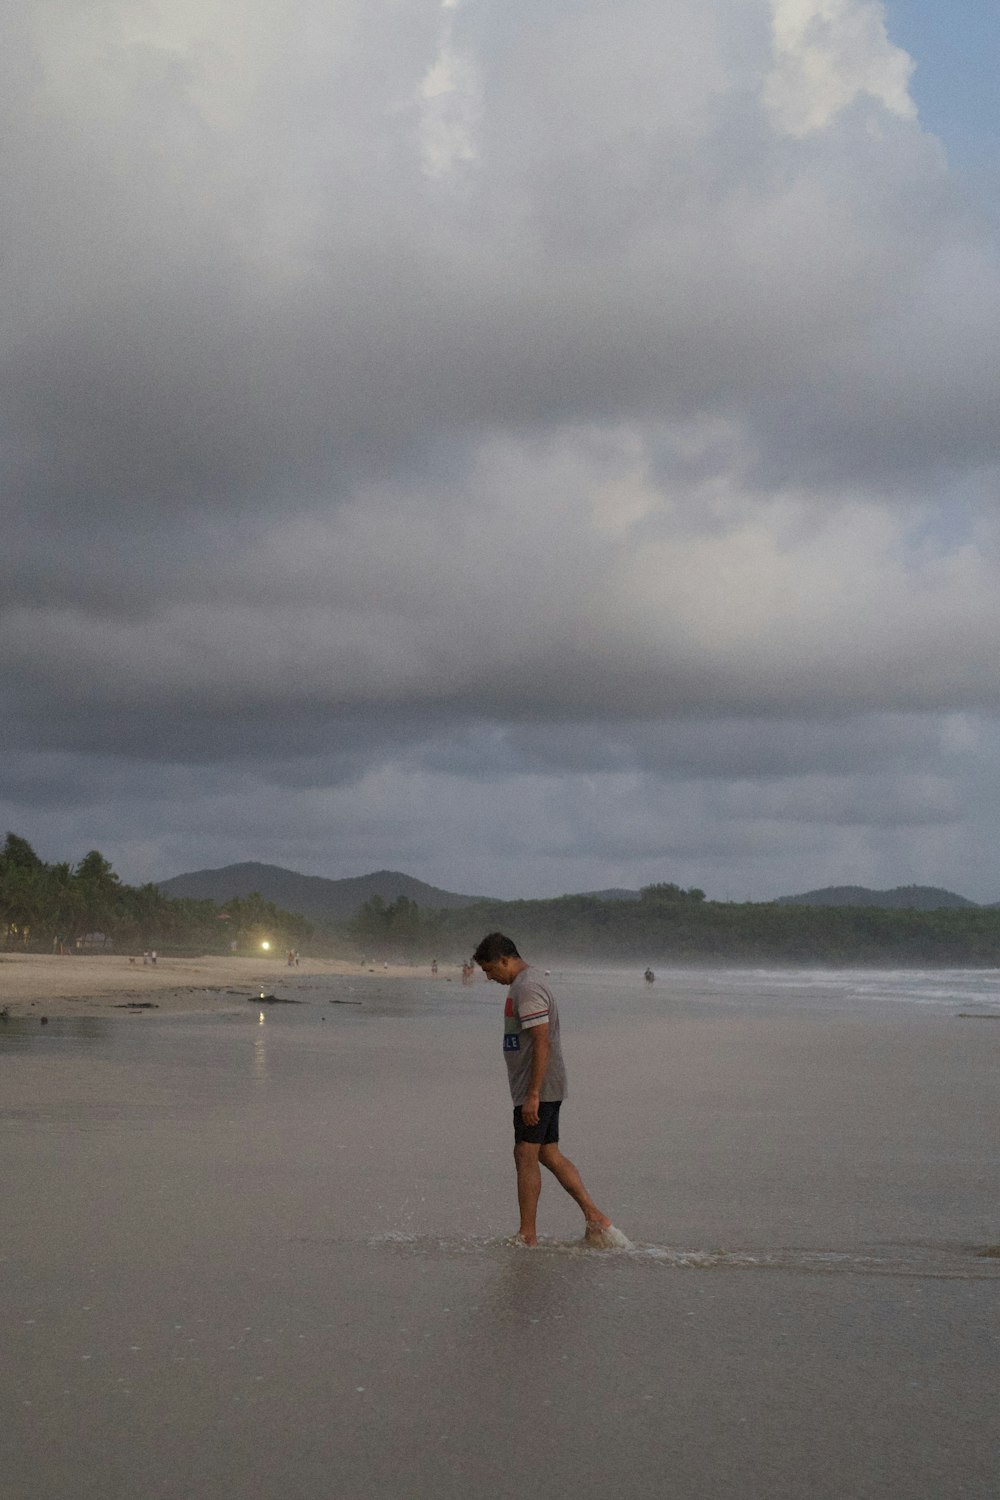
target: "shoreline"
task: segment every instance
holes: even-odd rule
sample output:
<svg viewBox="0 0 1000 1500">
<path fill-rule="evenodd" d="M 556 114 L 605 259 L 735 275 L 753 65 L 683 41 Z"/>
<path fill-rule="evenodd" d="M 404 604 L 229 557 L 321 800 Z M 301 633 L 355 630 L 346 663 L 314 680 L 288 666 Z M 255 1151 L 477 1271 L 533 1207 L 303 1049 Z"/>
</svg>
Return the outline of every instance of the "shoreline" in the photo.
<svg viewBox="0 0 1000 1500">
<path fill-rule="evenodd" d="M 429 965 L 366 965 L 345 960 L 304 958 L 291 969 L 283 960 L 207 955 L 194 958 L 161 957 L 154 966 L 122 955 L 48 955 L 11 953 L 0 955 L 0 1009 L 11 1019 L 33 1016 L 86 1018 L 130 1013 L 130 1007 L 153 1006 L 162 1014 L 241 1012 L 252 991 L 281 992 L 310 988 L 317 979 L 332 977 L 432 978 Z M 441 964 L 437 978 L 442 982 L 461 978 L 461 966 Z"/>
</svg>

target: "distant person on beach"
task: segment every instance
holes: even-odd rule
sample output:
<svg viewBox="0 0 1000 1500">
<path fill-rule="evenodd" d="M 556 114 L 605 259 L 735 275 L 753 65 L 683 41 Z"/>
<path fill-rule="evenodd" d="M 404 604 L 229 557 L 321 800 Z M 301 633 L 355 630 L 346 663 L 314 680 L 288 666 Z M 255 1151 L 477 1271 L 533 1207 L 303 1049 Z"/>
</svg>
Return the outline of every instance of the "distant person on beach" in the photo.
<svg viewBox="0 0 1000 1500">
<path fill-rule="evenodd" d="M 557 1003 L 541 976 L 522 959 L 513 941 L 501 933 L 491 933 L 480 942 L 473 957 L 489 980 L 509 987 L 504 1013 L 503 1049 L 513 1104 L 514 1148 L 520 1223 L 514 1242 L 529 1246 L 537 1245 L 536 1212 L 541 1189 L 540 1165 L 546 1167 L 584 1213 L 586 1240 L 598 1247 L 628 1244 L 590 1197 L 575 1166 L 559 1149 L 559 1111 L 568 1089 L 562 1053 Z"/>
<path fill-rule="evenodd" d="M 652 984 L 655 980 L 655 975 L 651 968 L 647 967 L 645 971 L 644 977 L 647 984 Z"/>
</svg>

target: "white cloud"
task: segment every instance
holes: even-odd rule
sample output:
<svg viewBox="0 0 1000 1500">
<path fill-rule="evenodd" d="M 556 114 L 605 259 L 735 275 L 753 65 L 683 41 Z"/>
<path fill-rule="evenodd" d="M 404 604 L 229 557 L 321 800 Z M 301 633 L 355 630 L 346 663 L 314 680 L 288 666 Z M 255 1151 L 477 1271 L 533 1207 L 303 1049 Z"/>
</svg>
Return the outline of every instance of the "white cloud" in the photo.
<svg viewBox="0 0 1000 1500">
<path fill-rule="evenodd" d="M 476 130 L 481 110 L 481 83 L 476 62 L 470 52 L 461 49 L 455 42 L 454 14 L 458 8 L 458 0 L 442 0 L 443 16 L 437 53 L 427 70 L 420 85 L 420 128 L 422 165 L 427 176 L 433 179 L 445 178 L 461 164 L 475 161 L 478 154 Z"/>
<path fill-rule="evenodd" d="M 867 97 L 902 119 L 913 119 L 916 112 L 908 87 L 914 65 L 910 56 L 889 42 L 881 0 L 772 0 L 774 60 L 765 88 L 765 99 L 777 126 L 792 136 L 803 136 L 825 129 L 858 98 Z"/>
</svg>

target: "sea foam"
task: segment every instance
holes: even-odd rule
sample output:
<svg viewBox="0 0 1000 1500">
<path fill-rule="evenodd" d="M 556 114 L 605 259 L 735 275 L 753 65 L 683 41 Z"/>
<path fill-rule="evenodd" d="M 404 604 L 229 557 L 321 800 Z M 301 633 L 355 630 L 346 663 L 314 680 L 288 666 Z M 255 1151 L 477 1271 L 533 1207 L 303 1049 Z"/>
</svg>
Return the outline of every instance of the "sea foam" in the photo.
<svg viewBox="0 0 1000 1500">
<path fill-rule="evenodd" d="M 613 1225 L 609 1225 L 606 1229 L 588 1229 L 584 1242 L 589 1248 L 605 1250 L 631 1250 L 635 1248 L 632 1243 L 622 1231 Z"/>
</svg>

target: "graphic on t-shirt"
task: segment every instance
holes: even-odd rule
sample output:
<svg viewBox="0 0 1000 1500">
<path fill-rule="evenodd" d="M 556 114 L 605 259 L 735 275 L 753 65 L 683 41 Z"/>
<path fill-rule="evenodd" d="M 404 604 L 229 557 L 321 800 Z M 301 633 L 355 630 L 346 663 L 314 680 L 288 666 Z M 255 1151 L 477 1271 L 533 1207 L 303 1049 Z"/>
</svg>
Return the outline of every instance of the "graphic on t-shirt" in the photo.
<svg viewBox="0 0 1000 1500">
<path fill-rule="evenodd" d="M 520 1036 L 521 1024 L 515 1010 L 512 994 L 508 993 L 504 1010 L 504 1027 L 503 1048 L 504 1052 L 520 1052 Z"/>
</svg>

